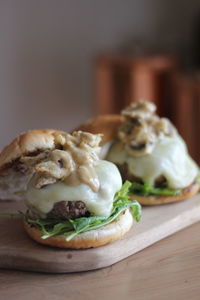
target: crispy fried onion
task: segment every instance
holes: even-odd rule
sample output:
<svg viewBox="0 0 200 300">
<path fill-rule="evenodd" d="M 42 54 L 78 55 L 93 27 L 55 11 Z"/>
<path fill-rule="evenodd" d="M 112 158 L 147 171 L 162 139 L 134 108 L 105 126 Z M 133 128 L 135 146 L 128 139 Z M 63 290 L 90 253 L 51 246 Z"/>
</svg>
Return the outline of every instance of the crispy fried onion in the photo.
<svg viewBox="0 0 200 300">
<path fill-rule="evenodd" d="M 157 142 L 161 139 L 166 136 L 173 136 L 177 133 L 175 128 L 168 119 L 158 117 L 155 112 L 157 107 L 152 103 L 147 101 L 138 101 L 140 102 L 133 103 L 128 107 L 121 112 L 124 117 L 124 122 L 120 127 L 118 133 L 118 137 L 120 141 L 125 147 L 127 151 L 130 155 L 137 156 L 141 156 L 152 152 Z"/>
<path fill-rule="evenodd" d="M 86 184 L 90 186 L 93 191 L 97 192 L 99 189 L 99 181 L 94 167 L 95 167 L 99 160 L 99 155 L 100 149 L 99 144 L 101 140 L 101 134 L 96 135 L 80 131 L 78 131 L 71 134 L 61 134 L 56 137 L 54 142 L 56 147 L 52 150 L 48 150 L 33 157 L 26 156 L 21 158 L 21 161 L 33 167 L 37 177 L 35 188 L 41 188 L 46 185 L 54 183 L 59 180 L 64 182 L 69 185 Z"/>
</svg>

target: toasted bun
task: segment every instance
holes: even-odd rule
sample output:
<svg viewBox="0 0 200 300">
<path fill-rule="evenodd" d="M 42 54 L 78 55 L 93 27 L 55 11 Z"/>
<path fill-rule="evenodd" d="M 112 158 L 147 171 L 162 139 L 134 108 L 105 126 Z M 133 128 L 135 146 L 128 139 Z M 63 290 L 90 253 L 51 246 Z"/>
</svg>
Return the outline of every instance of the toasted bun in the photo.
<svg viewBox="0 0 200 300">
<path fill-rule="evenodd" d="M 0 154 L 0 200 L 19 200 L 23 199 L 23 194 L 17 194 L 16 191 L 25 190 L 27 183 L 32 175 L 32 173 L 28 170 L 20 172 L 18 169 L 23 169 L 23 165 L 19 163 L 19 158 L 24 155 L 33 155 L 45 150 L 54 148 L 54 137 L 63 131 L 59 131 L 50 129 L 45 129 L 43 130 L 31 130 L 27 132 L 22 134 L 13 140 L 9 145 L 4 148 Z"/>
<path fill-rule="evenodd" d="M 36 151 L 43 151 L 41 150 L 51 149 L 54 145 L 54 140 L 55 136 L 63 132 L 51 129 L 44 129 L 42 130 L 31 130 L 24 133 L 15 138 L 9 145 L 4 148 L 0 154 L 0 170 L 4 168 L 7 164 L 11 163 L 15 160 L 19 158 L 23 155 L 25 155 L 33 153 Z"/>
<path fill-rule="evenodd" d="M 41 244 L 44 244 L 50 246 L 62 248 L 82 249 L 91 248 L 102 246 L 113 242 L 121 238 L 125 233 L 129 231 L 132 225 L 133 221 L 132 215 L 128 209 L 122 213 L 116 220 L 109 224 L 98 229 L 86 232 L 79 234 L 70 241 L 66 241 L 66 236 L 62 235 L 57 235 L 59 236 L 52 237 L 45 239 L 41 239 L 42 234 L 40 230 L 35 227 L 24 222 L 24 227 L 29 236 L 34 240 Z"/>
<path fill-rule="evenodd" d="M 103 115 L 87 121 L 86 123 L 81 125 L 77 128 L 74 130 L 80 130 L 88 132 L 95 134 L 102 133 L 103 135 L 101 145 L 103 145 L 113 140 L 117 137 L 117 132 L 119 127 L 123 121 L 123 117 L 121 115 L 113 114 L 114 115 L 111 114 L 107 115 Z"/>
<path fill-rule="evenodd" d="M 198 193 L 199 189 L 199 184 L 195 183 L 194 183 L 182 190 L 181 194 L 174 196 L 143 196 L 133 195 L 131 196 L 131 200 L 137 200 L 140 204 L 145 205 L 154 205 L 165 204 L 174 202 L 178 202 L 184 200 L 193 196 Z"/>
</svg>

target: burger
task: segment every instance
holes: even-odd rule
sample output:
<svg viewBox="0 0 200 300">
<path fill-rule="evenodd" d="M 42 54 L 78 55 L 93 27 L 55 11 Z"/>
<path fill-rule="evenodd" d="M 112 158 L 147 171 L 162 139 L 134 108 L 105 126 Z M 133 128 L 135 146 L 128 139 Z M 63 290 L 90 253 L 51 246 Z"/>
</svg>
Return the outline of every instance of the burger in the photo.
<svg viewBox="0 0 200 300">
<path fill-rule="evenodd" d="M 128 180 L 132 183 L 130 189 L 132 197 L 144 205 L 151 205 L 169 203 L 179 201 L 195 195 L 199 189 L 199 170 L 198 166 L 192 159 L 188 153 L 187 147 L 184 141 L 174 126 L 168 119 L 159 117 L 156 113 L 156 107 L 153 103 L 146 101 L 137 101 L 139 102 L 133 103 L 122 111 L 121 115 L 108 115 L 100 116 L 83 124 L 79 129 L 88 131 L 94 134 L 103 133 L 104 137 L 102 141 L 103 150 L 101 154 L 103 158 L 113 163 L 119 168 L 123 181 Z"/>
<path fill-rule="evenodd" d="M 139 202 L 129 200 L 129 189 L 131 184 L 127 181 L 122 186 L 122 179 L 117 167 L 113 163 L 99 158 L 101 135 L 78 131 L 71 134 L 54 130 L 31 130 L 19 136 L 0 153 L 0 181 L 1 199 L 24 199 L 28 211 L 19 213 L 23 218 L 24 227 L 29 236 L 39 243 L 62 248 L 84 249 L 104 245 L 121 238 L 131 227 L 134 219 L 139 222 L 141 210 Z"/>
</svg>

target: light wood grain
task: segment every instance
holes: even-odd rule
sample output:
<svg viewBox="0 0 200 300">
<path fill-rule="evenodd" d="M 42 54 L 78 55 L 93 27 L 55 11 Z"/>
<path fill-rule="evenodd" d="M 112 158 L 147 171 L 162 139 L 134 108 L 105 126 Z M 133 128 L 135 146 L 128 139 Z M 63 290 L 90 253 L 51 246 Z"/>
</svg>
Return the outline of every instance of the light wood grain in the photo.
<svg viewBox="0 0 200 300">
<path fill-rule="evenodd" d="M 199 300 L 200 290 L 199 280 L 200 276 L 200 222 L 183 230 L 137 253 L 114 265 L 100 270 L 77 273 L 65 274 L 45 274 L 28 272 L 5 270 L 0 270 L 0 299 L 14 300 L 44 300 L 48 299 L 55 300 L 94 300 L 110 299 L 121 300 L 167 300 L 171 299 L 182 300 Z"/>
<path fill-rule="evenodd" d="M 93 249 L 83 250 L 65 250 L 47 247 L 38 244 L 31 240 L 23 230 L 20 218 L 0 217 L 0 225 L 2 229 L 0 235 L 0 267 L 5 268 L 36 271 L 47 272 L 73 272 L 97 269 L 111 265 L 139 251 L 161 239 L 179 230 L 196 222 L 200 219 L 200 199 L 199 195 L 185 201 L 175 204 L 153 207 L 148 207 L 143 209 L 143 215 L 142 220 L 139 224 L 135 224 L 130 232 L 121 240 L 106 246 Z M 10 203 L 11 204 L 0 203 L 0 210 L 15 211 L 18 209 L 23 209 L 22 204 Z"/>
</svg>

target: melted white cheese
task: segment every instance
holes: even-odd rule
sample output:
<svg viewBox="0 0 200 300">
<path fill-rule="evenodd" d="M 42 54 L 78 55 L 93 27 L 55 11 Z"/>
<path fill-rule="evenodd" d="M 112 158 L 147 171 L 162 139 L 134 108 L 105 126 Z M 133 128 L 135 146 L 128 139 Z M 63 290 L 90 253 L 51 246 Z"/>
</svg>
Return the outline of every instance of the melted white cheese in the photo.
<svg viewBox="0 0 200 300">
<path fill-rule="evenodd" d="M 84 202 L 88 210 L 95 215 L 108 217 L 110 215 L 113 205 L 114 196 L 116 192 L 120 189 L 122 185 L 122 181 L 121 176 L 116 166 L 112 163 L 104 160 L 100 160 L 98 165 L 94 168 L 97 174 L 100 182 L 100 188 L 97 193 L 93 192 L 89 186 L 85 184 L 82 184 L 74 186 L 68 186 L 62 182 L 58 182 L 54 184 L 49 185 L 41 189 L 36 189 L 34 186 L 34 182 L 35 178 L 33 177 L 30 181 L 27 188 L 26 197 L 26 203 L 29 208 L 33 211 L 37 213 L 43 219 L 49 211 L 50 212 L 56 202 L 63 201 L 75 201 L 79 200 Z"/>
<path fill-rule="evenodd" d="M 187 151 L 187 148 L 184 141 L 180 136 L 174 137 L 166 137 L 159 141 L 152 152 L 152 153 L 139 157 L 130 156 L 125 150 L 117 151 L 118 147 L 115 143 L 110 150 L 107 159 L 117 164 L 127 163 L 129 172 L 137 177 L 141 178 L 144 182 L 153 185 L 155 181 L 159 176 L 163 175 L 166 179 L 170 188 L 183 188 L 189 186 L 194 180 L 198 173 L 198 167 L 196 163 L 192 160 Z"/>
</svg>

